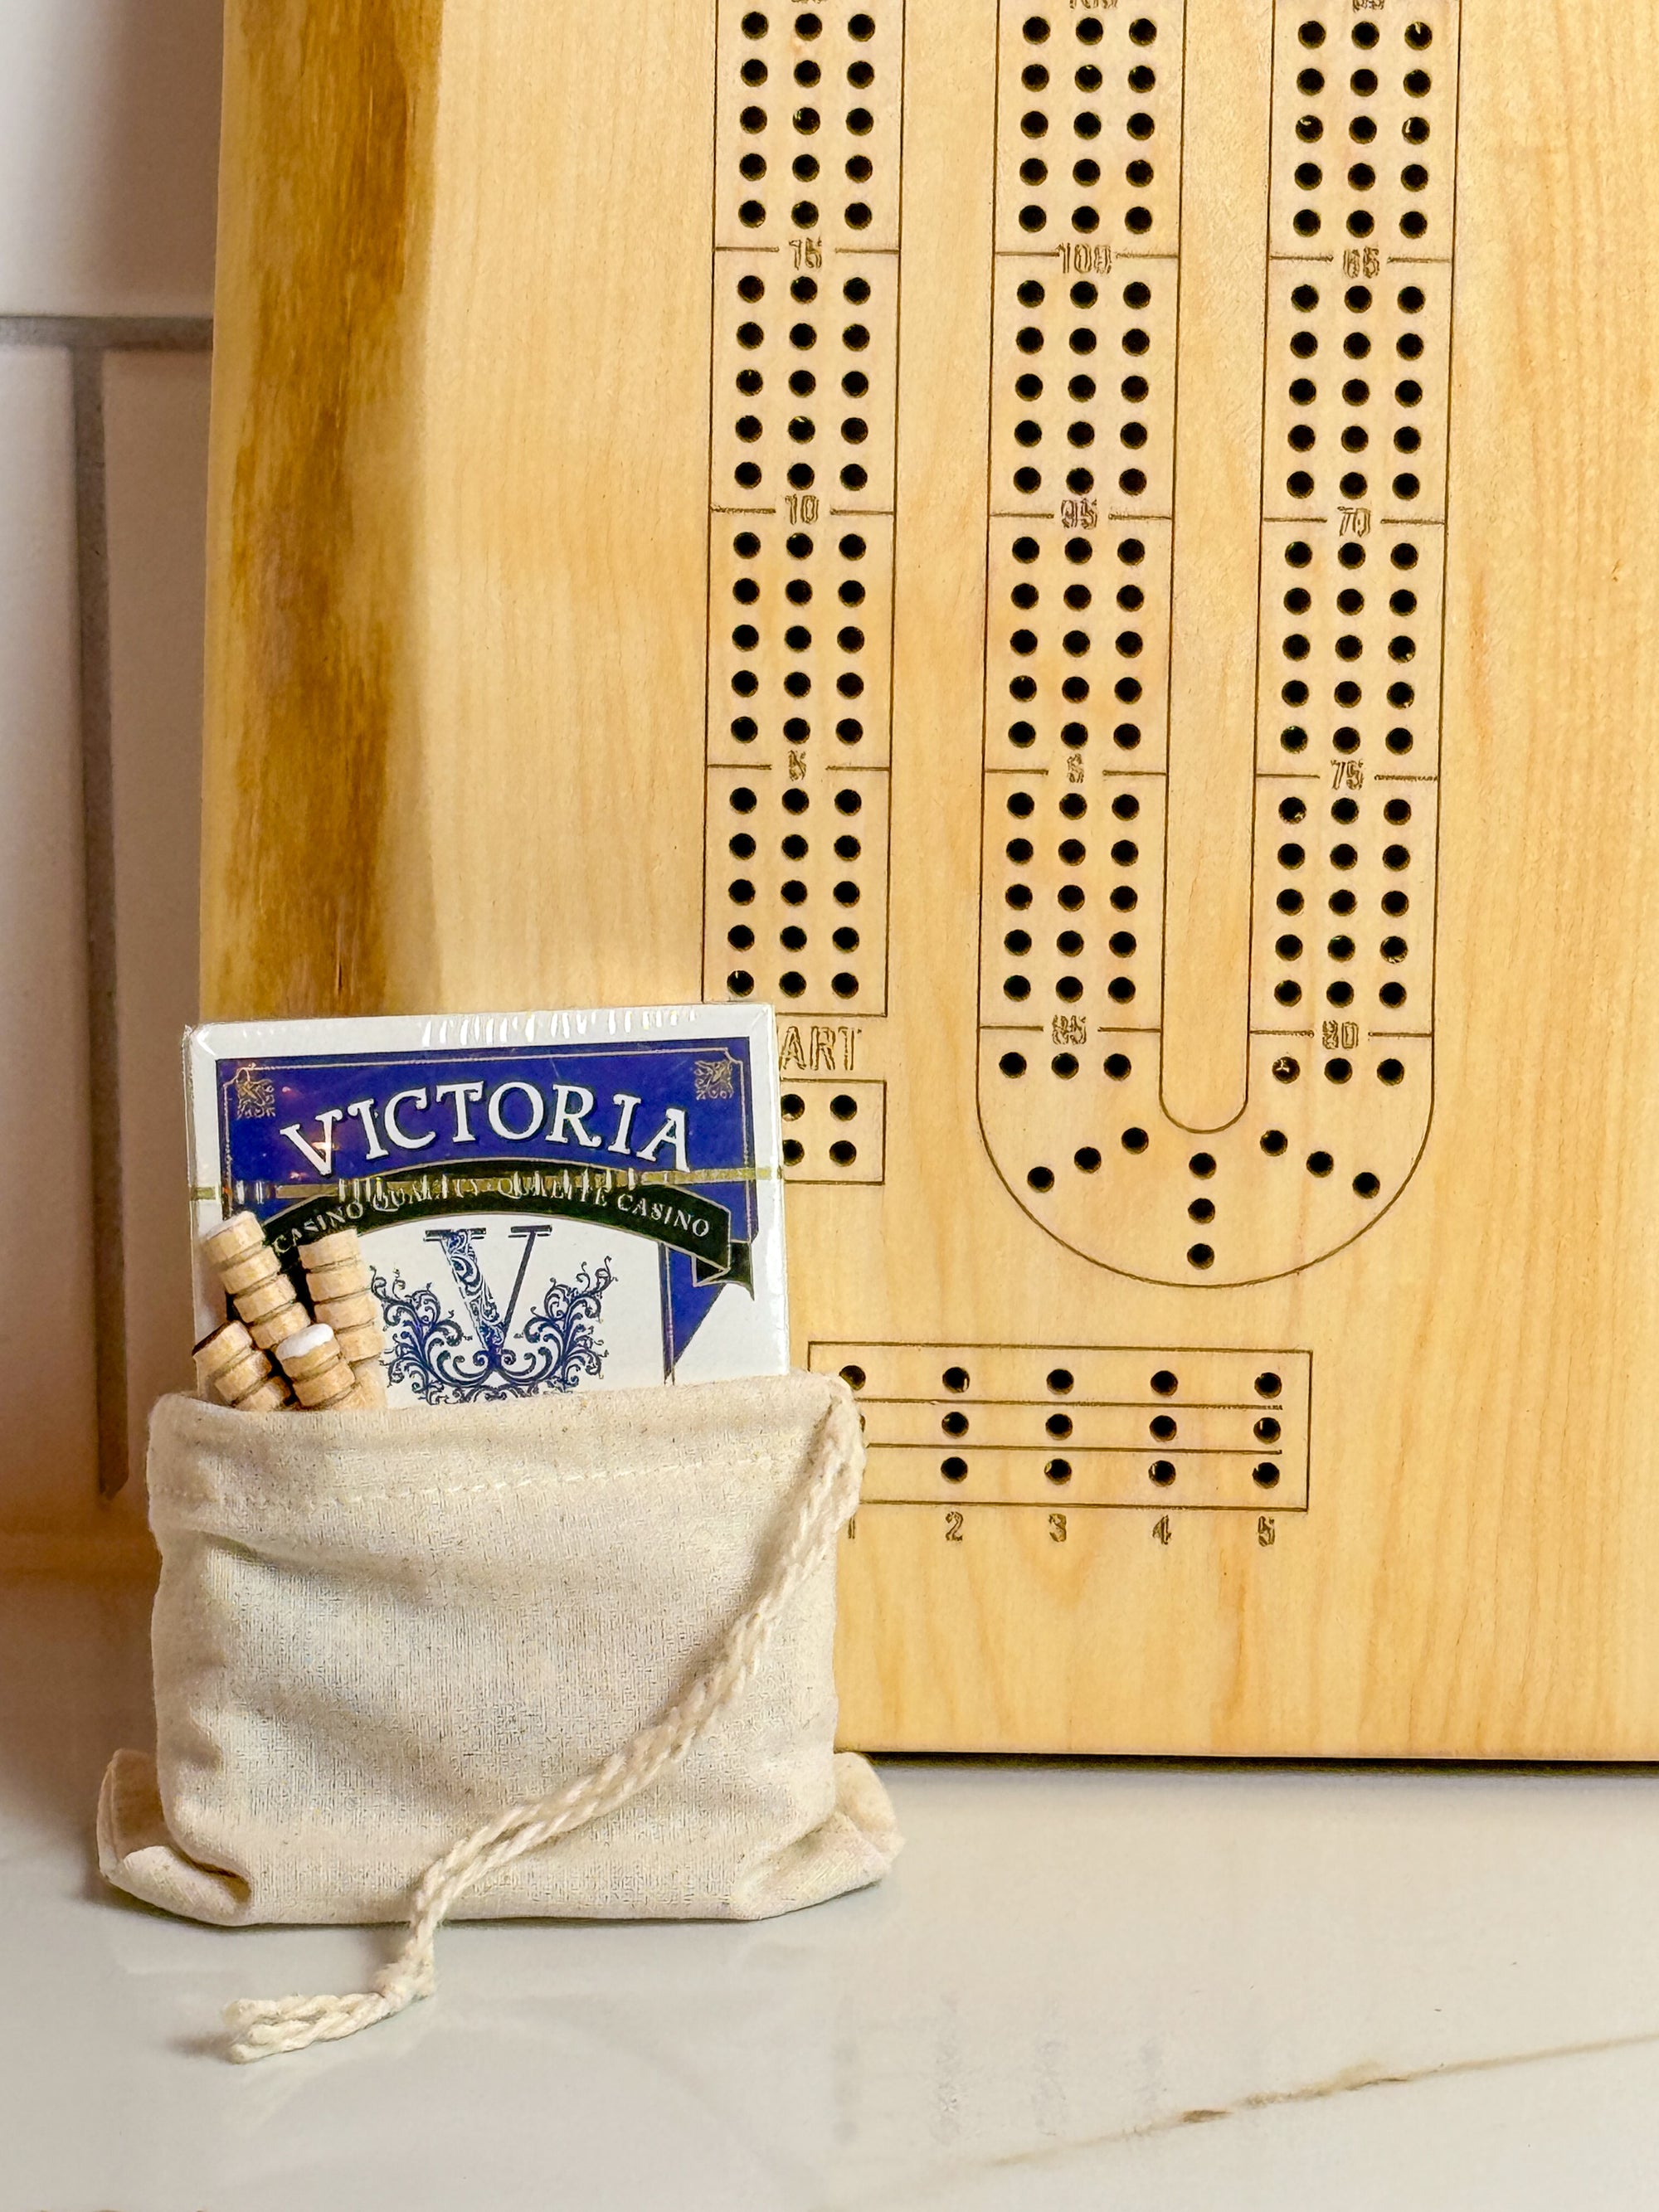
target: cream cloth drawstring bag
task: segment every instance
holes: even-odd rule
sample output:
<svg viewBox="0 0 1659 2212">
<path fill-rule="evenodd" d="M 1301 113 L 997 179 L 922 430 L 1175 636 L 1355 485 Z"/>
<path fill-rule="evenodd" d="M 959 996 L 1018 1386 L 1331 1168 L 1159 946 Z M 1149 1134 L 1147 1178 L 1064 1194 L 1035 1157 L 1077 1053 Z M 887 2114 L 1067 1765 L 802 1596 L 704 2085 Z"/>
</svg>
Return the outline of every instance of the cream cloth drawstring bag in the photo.
<svg viewBox="0 0 1659 2212">
<path fill-rule="evenodd" d="M 811 1905 L 880 1879 L 899 1848 L 885 1792 L 864 1759 L 834 1752 L 834 1543 L 856 1504 L 863 1455 L 856 1410 L 840 1380 L 797 1372 L 782 1377 L 390 1412 L 251 1415 L 176 1396 L 156 1407 L 149 1448 L 150 1516 L 163 1560 L 153 1627 L 158 1754 L 117 1753 L 106 1777 L 97 1816 L 100 1863 L 108 1881 L 166 1910 L 216 1923 L 410 1922 L 404 1948 L 362 1994 L 233 2007 L 241 2060 L 352 2033 L 431 1992 L 435 1929 L 446 1916 L 757 1918 Z"/>
</svg>

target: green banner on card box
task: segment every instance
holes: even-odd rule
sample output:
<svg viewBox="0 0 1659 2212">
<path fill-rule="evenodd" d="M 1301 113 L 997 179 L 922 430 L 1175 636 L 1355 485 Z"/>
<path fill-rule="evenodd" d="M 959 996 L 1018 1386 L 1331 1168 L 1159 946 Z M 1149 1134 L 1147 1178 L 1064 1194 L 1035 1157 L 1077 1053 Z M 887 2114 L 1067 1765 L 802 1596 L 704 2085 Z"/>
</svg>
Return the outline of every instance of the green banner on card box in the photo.
<svg viewBox="0 0 1659 2212">
<path fill-rule="evenodd" d="M 728 1281 L 752 1287 L 750 1247 L 732 1237 L 730 1209 L 679 1182 L 598 1168 L 529 1167 L 510 1161 L 470 1163 L 465 1172 L 410 1169 L 326 1185 L 283 1185 L 275 1194 L 287 1203 L 266 1222 L 269 1242 L 290 1267 L 301 1244 L 344 1226 L 367 1233 L 396 1221 L 477 1212 L 554 1216 L 597 1221 L 684 1253 L 693 1261 L 699 1282 Z"/>
</svg>

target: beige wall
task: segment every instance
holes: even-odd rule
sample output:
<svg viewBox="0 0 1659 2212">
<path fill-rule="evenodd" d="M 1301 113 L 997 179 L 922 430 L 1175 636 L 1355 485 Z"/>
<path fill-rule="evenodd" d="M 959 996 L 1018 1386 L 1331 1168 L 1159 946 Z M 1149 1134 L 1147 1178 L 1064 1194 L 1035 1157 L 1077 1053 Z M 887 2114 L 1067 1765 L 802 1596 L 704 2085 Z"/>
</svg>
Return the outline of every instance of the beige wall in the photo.
<svg viewBox="0 0 1659 2212">
<path fill-rule="evenodd" d="M 194 1012 L 203 532 L 220 38 L 216 0 L 0 0 L 0 1560 L 129 1549 L 142 1511 L 136 1483 L 110 1508 L 99 1494 L 140 1467 L 146 1409 L 157 1392 L 187 1377 L 190 1334 L 178 1036 Z"/>
</svg>

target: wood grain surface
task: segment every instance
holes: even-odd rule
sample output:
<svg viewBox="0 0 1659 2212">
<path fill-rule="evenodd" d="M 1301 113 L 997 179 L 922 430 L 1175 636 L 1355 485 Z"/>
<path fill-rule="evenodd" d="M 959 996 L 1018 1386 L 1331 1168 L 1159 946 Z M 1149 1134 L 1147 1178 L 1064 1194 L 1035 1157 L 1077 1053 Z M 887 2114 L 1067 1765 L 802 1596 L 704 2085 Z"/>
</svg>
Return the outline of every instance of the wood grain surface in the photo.
<svg viewBox="0 0 1659 2212">
<path fill-rule="evenodd" d="M 1615 3 L 1180 3 L 644 0 L 629 11 L 416 0 L 376 10 L 269 0 L 230 7 L 215 428 L 203 998 L 211 1018 L 771 996 L 779 1005 L 798 1358 L 857 1376 L 872 1451 L 865 1502 L 842 1551 L 842 1734 L 864 1747 L 1557 1758 L 1659 1756 L 1659 1451 L 1654 1438 L 1659 1066 L 1653 231 L 1659 196 L 1659 112 L 1643 13 Z"/>
</svg>

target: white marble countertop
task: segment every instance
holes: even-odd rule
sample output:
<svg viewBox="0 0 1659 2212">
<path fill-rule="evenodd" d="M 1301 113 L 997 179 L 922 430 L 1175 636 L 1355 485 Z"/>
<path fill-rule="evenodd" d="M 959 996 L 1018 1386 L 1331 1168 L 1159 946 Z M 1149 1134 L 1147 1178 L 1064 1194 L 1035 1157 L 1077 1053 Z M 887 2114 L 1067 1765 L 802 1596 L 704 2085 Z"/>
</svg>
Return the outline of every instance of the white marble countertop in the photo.
<svg viewBox="0 0 1659 2212">
<path fill-rule="evenodd" d="M 147 1741 L 146 1595 L 136 1586 L 0 1586 L 0 2212 L 844 2212 L 938 2206 L 953 2212 L 1629 2212 L 1659 2197 L 1659 1774 L 963 1762 L 886 1765 L 908 1847 L 884 1888 L 758 1926 L 461 1926 L 440 1938 L 438 2000 L 351 2043 L 236 2069 L 217 2056 L 219 2009 L 232 1996 L 357 1987 L 386 1937 L 357 1930 L 216 1932 L 172 1921 L 104 1891 L 90 1863 L 90 1811 L 109 1749 Z"/>
</svg>

